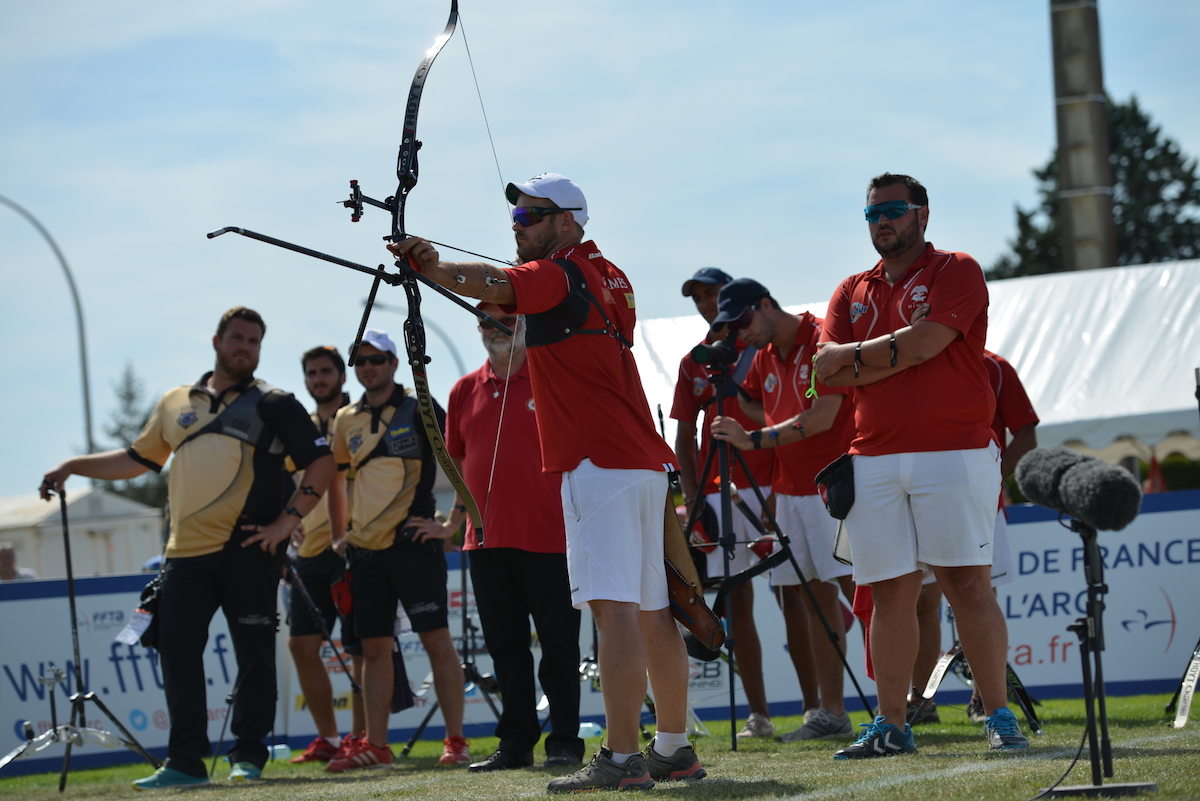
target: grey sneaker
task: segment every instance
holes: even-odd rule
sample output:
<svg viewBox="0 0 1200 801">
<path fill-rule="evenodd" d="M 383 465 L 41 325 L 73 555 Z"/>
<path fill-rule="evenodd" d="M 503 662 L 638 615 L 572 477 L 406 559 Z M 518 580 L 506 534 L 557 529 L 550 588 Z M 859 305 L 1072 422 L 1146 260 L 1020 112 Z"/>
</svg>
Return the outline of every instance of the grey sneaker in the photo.
<svg viewBox="0 0 1200 801">
<path fill-rule="evenodd" d="M 681 747 L 670 757 L 663 757 L 654 750 L 654 741 L 652 740 L 643 753 L 651 778 L 657 781 L 692 780 L 703 779 L 707 774 L 695 753 L 693 746 L 689 745 Z"/>
<path fill-rule="evenodd" d="M 618 764 L 612 761 L 612 751 L 602 746 L 589 764 L 573 774 L 551 780 L 546 788 L 548 793 L 565 793 L 600 789 L 619 790 L 652 790 L 656 784 L 649 772 L 646 761 L 642 754 L 633 754 L 625 764 Z"/>
<path fill-rule="evenodd" d="M 854 736 L 849 715 L 833 716 L 824 707 L 814 711 L 805 724 L 793 731 L 782 735 L 779 739 L 783 742 L 793 742 L 801 740 L 822 739 L 836 739 Z"/>
<path fill-rule="evenodd" d="M 775 734 L 775 729 L 771 719 L 761 714 L 752 712 L 749 715 L 742 730 L 736 735 L 738 739 L 751 738 L 772 738 Z"/>
<path fill-rule="evenodd" d="M 1027 748 L 1029 744 L 1028 739 L 1021 733 L 1018 722 L 1012 712 L 1005 706 L 986 718 L 985 729 L 991 750 L 1011 750 Z"/>
<path fill-rule="evenodd" d="M 986 723 L 987 716 L 980 696 L 973 695 L 967 707 L 967 714 L 971 723 L 978 724 Z"/>
</svg>

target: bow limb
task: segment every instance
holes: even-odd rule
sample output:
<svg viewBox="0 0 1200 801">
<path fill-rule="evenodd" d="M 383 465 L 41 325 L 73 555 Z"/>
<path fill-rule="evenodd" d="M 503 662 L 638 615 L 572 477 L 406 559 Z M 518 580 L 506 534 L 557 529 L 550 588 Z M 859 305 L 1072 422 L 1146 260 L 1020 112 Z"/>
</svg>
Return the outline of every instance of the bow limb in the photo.
<svg viewBox="0 0 1200 801">
<path fill-rule="evenodd" d="M 480 545 L 484 542 L 483 518 L 473 497 L 449 454 L 437 418 L 434 404 L 429 388 L 426 367 L 430 361 L 426 353 L 426 338 L 420 307 L 419 285 L 413 275 L 418 271 L 401 268 L 402 282 L 408 299 L 409 313 L 404 326 L 405 344 L 422 423 L 435 458 L 467 509 Z M 419 169 L 417 155 L 422 143 L 416 138 L 419 105 L 426 78 L 433 62 L 457 27 L 458 15 L 458 0 L 452 0 L 450 14 L 445 28 L 419 64 L 410 88 L 397 164 L 398 188 L 392 204 L 393 215 L 391 240 L 396 243 L 406 238 L 404 216 L 408 195 L 418 182 Z"/>
</svg>

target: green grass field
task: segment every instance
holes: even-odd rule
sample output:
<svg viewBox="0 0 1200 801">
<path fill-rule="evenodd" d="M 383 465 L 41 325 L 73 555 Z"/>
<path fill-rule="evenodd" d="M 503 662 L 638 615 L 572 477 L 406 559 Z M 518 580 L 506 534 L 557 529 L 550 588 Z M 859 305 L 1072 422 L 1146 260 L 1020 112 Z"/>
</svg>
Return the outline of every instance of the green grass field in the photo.
<svg viewBox="0 0 1200 801">
<path fill-rule="evenodd" d="M 694 784 L 660 784 L 654 792 L 679 798 L 747 800 L 794 798 L 847 799 L 1029 799 L 1059 778 L 1075 755 L 1085 723 L 1082 701 L 1057 700 L 1041 706 L 1046 736 L 1032 739 L 1032 748 L 1022 753 L 988 753 L 981 726 L 970 725 L 961 707 L 939 706 L 943 723 L 916 727 L 919 755 L 850 762 L 835 761 L 830 757 L 839 744 L 824 741 L 788 744 L 759 740 L 741 743 L 736 754 L 730 751 L 728 723 L 708 722 L 712 736 L 698 739 L 696 746 L 710 777 Z M 435 765 L 441 743 L 420 742 L 412 755 L 391 770 L 373 770 L 336 776 L 325 773 L 321 764 L 292 765 L 280 760 L 269 764 L 261 781 L 236 787 L 227 784 L 228 765 L 220 763 L 213 784 L 188 791 L 166 791 L 167 796 L 185 792 L 205 801 L 288 799 L 294 801 L 331 798 L 482 799 L 489 801 L 543 796 L 552 773 L 540 767 L 481 775 Z M 1107 782 L 1157 781 L 1160 799 L 1200 798 L 1200 721 L 1194 720 L 1183 730 L 1173 730 L 1163 710 L 1167 696 L 1110 697 L 1108 711 L 1114 754 L 1114 777 Z M 153 795 L 132 790 L 129 782 L 152 772 L 145 763 L 71 773 L 65 796 L 76 798 L 121 799 Z M 56 773 L 0 779 L 0 794 L 32 800 L 59 798 Z M 1082 757 L 1064 785 L 1091 784 L 1086 745 Z M 496 748 L 495 738 L 478 738 L 472 741 L 472 753 L 482 758 Z M 801 725 L 799 717 L 775 719 L 779 732 Z M 855 724 L 866 722 L 865 712 L 852 715 Z M 599 746 L 599 738 L 587 741 L 590 751 Z"/>
</svg>

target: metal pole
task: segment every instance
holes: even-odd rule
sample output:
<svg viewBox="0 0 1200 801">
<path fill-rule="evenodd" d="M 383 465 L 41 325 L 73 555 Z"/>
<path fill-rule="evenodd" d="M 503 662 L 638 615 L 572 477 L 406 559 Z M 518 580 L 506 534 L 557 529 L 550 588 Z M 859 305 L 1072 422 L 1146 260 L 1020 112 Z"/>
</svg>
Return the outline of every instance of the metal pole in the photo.
<svg viewBox="0 0 1200 801">
<path fill-rule="evenodd" d="M 77 288 L 65 257 L 48 231 L 32 214 L 18 204 L 0 194 L 0 202 L 10 207 L 33 225 L 48 243 L 59 261 L 67 280 L 74 306 L 76 316 L 80 358 L 87 453 L 95 453 L 90 398 L 90 392 L 83 313 Z"/>
<path fill-rule="evenodd" d="M 431 330 L 439 337 L 449 350 L 461 377 L 467 374 L 464 363 L 458 350 L 445 331 L 426 317 L 422 323 Z M 381 310 L 407 314 L 407 310 L 384 302 L 376 301 L 374 307 Z"/>
</svg>

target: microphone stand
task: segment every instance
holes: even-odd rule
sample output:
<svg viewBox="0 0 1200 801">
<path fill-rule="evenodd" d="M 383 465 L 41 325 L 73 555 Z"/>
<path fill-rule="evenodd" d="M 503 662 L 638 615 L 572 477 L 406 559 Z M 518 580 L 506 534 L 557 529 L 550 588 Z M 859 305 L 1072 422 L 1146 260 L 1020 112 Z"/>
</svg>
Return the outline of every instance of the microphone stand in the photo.
<svg viewBox="0 0 1200 801">
<path fill-rule="evenodd" d="M 1092 784 L 1043 789 L 1043 797 L 1056 798 L 1081 795 L 1111 797 L 1158 791 L 1157 783 L 1151 782 L 1103 784 L 1103 778 L 1113 778 L 1112 747 L 1109 735 L 1101 654 L 1105 646 L 1103 628 L 1104 597 L 1108 590 L 1103 573 L 1104 568 L 1095 528 L 1077 520 L 1071 520 L 1070 528 L 1081 536 L 1084 547 L 1084 572 L 1087 589 L 1086 617 L 1079 619 L 1067 629 L 1077 634 L 1079 640 L 1084 698 L 1086 706 L 1086 726 L 1092 774 Z"/>
</svg>

